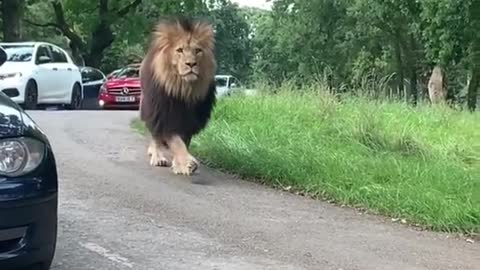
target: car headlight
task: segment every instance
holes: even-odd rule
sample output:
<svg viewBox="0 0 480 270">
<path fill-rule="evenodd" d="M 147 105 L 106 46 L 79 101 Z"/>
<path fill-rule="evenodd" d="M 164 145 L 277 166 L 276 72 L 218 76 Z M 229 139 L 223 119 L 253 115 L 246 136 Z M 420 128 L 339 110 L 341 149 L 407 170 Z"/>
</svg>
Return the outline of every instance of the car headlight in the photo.
<svg viewBox="0 0 480 270">
<path fill-rule="evenodd" d="M 36 169 L 41 163 L 45 154 L 45 144 L 35 139 L 27 138 L 13 138 L 11 139 L 0 140 L 0 174 L 8 177 L 12 177 L 24 175 Z"/>
<path fill-rule="evenodd" d="M 22 73 L 18 72 L 16 72 L 14 73 L 0 74 L 0 80 L 11 78 L 22 77 Z"/>
</svg>

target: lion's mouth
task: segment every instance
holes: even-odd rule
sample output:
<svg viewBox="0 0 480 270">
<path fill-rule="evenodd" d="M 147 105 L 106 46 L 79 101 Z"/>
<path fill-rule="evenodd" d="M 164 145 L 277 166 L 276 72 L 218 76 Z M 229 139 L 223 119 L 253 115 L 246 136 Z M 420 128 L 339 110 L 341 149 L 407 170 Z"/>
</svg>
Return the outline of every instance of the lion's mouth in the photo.
<svg viewBox="0 0 480 270">
<path fill-rule="evenodd" d="M 196 80 L 198 78 L 198 74 L 192 71 L 190 71 L 182 75 L 183 78 L 188 81 Z"/>
</svg>

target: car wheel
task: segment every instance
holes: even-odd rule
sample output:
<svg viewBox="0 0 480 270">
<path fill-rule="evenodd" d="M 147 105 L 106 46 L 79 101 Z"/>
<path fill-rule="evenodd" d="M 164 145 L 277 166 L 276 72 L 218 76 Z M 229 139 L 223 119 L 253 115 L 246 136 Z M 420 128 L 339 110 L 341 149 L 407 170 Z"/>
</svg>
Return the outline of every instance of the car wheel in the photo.
<svg viewBox="0 0 480 270">
<path fill-rule="evenodd" d="M 38 265 L 36 269 L 35 267 L 34 270 L 50 270 L 52 264 L 54 259 L 57 245 L 58 226 L 58 215 L 55 220 L 55 232 L 54 230 L 55 240 L 51 252 L 46 260 Z"/>
<path fill-rule="evenodd" d="M 51 269 L 51 265 L 53 261 L 49 262 L 45 262 L 39 265 L 35 268 L 32 270 L 49 270 Z"/>
<path fill-rule="evenodd" d="M 72 92 L 71 101 L 67 108 L 71 110 L 77 110 L 81 108 L 82 104 L 82 95 L 80 85 L 76 83 L 73 87 Z"/>
<path fill-rule="evenodd" d="M 27 84 L 25 92 L 25 95 L 24 106 L 26 110 L 34 110 L 37 108 L 38 100 L 38 91 L 36 83 L 33 81 L 29 81 Z"/>
</svg>

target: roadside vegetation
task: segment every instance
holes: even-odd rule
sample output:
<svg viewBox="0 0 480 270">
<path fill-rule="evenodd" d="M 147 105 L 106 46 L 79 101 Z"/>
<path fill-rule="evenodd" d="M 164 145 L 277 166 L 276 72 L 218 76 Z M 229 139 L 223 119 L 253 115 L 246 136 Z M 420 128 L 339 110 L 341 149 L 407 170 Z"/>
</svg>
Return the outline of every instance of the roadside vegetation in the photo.
<svg viewBox="0 0 480 270">
<path fill-rule="evenodd" d="M 451 109 L 445 106 L 433 107 L 424 103 L 414 108 L 402 102 L 370 101 L 366 98 L 350 97 L 339 100 L 327 94 L 313 90 L 300 93 L 284 89 L 274 95 L 263 95 L 255 97 L 233 97 L 224 99 L 219 102 L 209 127 L 192 142 L 192 152 L 210 166 L 276 187 L 314 197 L 333 201 L 338 204 L 366 209 L 370 212 L 385 215 L 435 230 L 465 232 L 470 233 L 479 232 L 480 227 L 480 115 Z M 143 131 L 142 123 L 136 120 L 131 124 L 138 130 Z"/>
</svg>

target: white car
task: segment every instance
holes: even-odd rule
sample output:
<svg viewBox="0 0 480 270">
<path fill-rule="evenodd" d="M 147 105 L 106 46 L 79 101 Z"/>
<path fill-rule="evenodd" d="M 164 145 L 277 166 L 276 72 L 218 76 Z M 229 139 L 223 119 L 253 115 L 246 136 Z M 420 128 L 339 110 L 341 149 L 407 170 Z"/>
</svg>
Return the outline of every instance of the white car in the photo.
<svg viewBox="0 0 480 270">
<path fill-rule="evenodd" d="M 246 89 L 239 80 L 235 77 L 231 75 L 216 75 L 215 78 L 217 94 L 217 97 L 230 96 L 232 93 L 237 92 L 241 92 L 246 95 L 254 95 L 256 94 L 256 90 L 252 89 Z"/>
<path fill-rule="evenodd" d="M 228 96 L 237 88 L 240 88 L 241 86 L 238 79 L 230 75 L 216 75 L 215 78 L 216 83 L 217 97 Z"/>
<path fill-rule="evenodd" d="M 65 105 L 70 109 L 80 109 L 83 100 L 82 79 L 80 69 L 74 63 L 66 51 L 55 45 L 43 42 L 20 42 L 18 43 L 0 43 L 0 46 L 7 52 L 7 61 L 4 65 L 0 67 L 0 91 L 2 91 L 14 101 L 27 109 L 36 109 L 38 104 Z"/>
</svg>

